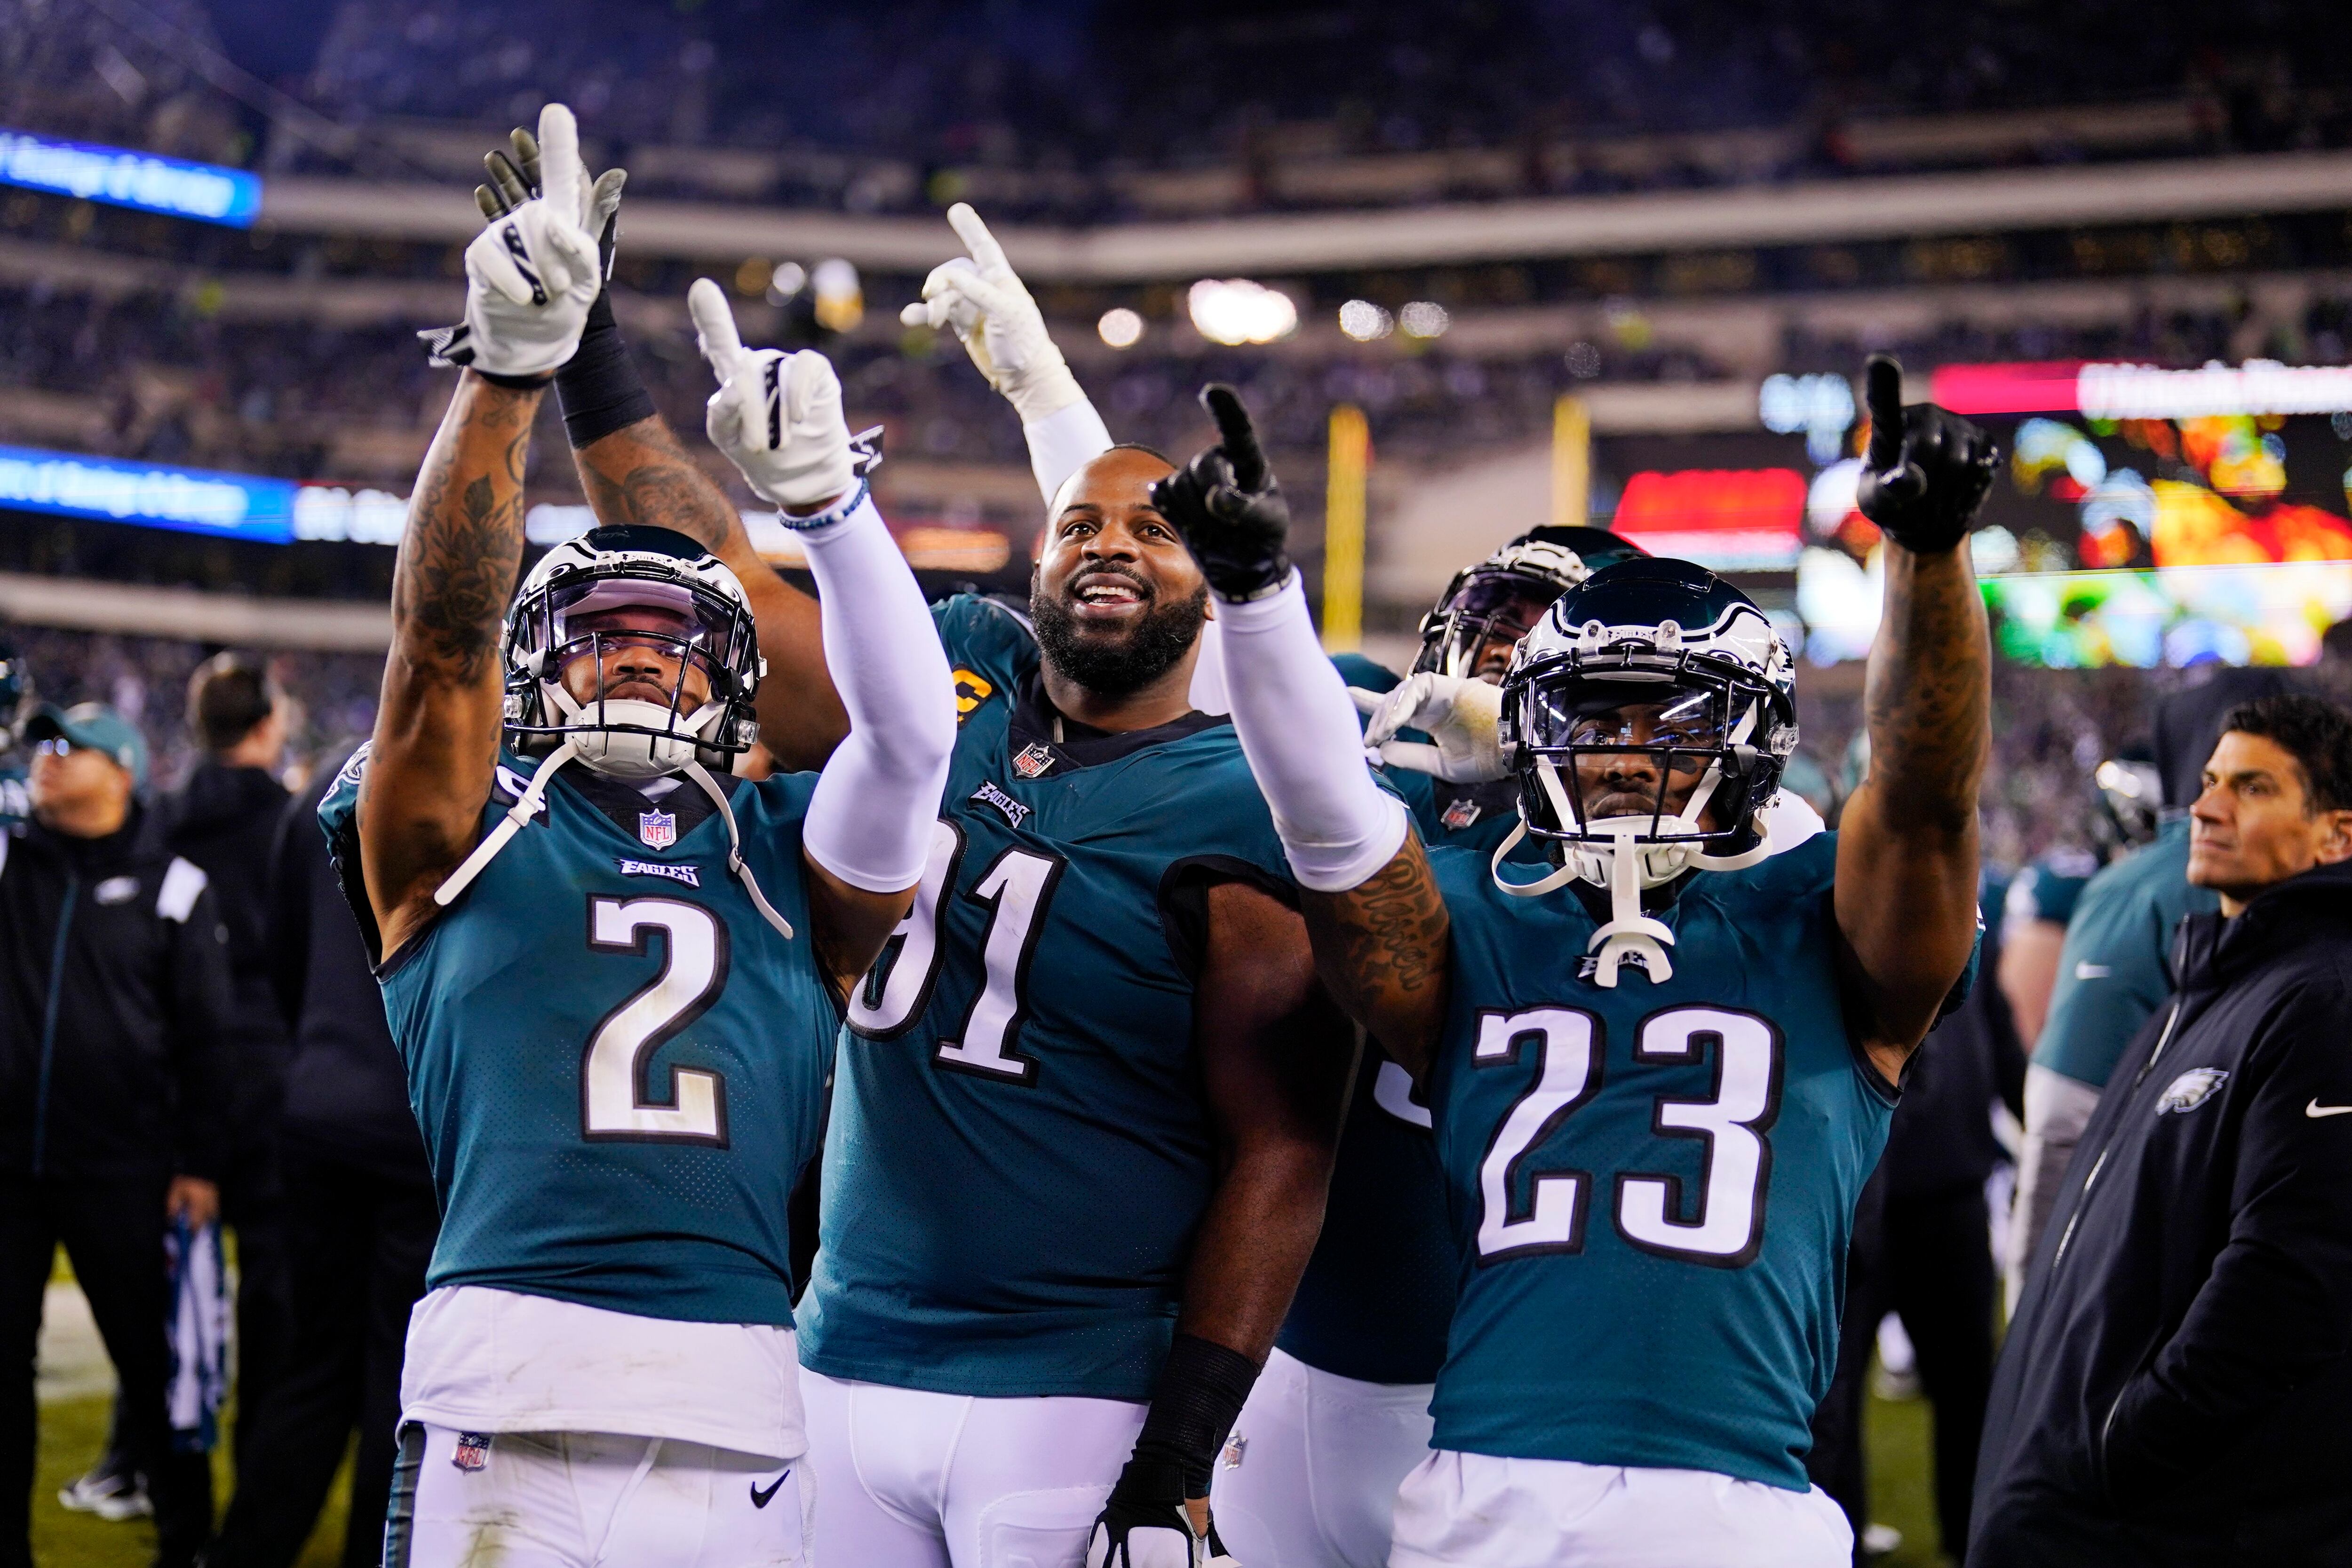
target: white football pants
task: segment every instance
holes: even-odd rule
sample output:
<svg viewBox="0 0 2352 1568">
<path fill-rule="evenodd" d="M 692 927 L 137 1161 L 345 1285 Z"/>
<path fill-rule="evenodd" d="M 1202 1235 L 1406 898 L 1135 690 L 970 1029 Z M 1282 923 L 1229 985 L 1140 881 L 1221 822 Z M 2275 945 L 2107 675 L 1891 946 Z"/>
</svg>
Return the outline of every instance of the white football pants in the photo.
<svg viewBox="0 0 2352 1568">
<path fill-rule="evenodd" d="M 1391 1568 L 1847 1568 L 1853 1560 L 1853 1533 L 1841 1511 L 1819 1487 L 1800 1492 L 1710 1472 L 1503 1458 L 1441 1450 L 1433 1452 L 1405 1479 L 1398 1494 Z"/>
<path fill-rule="evenodd" d="M 1381 1568 L 1389 1562 L 1392 1517 L 1399 1483 L 1430 1455 L 1432 1385 L 1373 1384 L 1319 1371 L 1276 1349 L 1269 1357 L 1214 1470 L 1212 1502 L 1219 1534 L 1236 1560 L 1247 1568 Z"/>
<path fill-rule="evenodd" d="M 487 1437 L 412 1420 L 403 1426 L 386 1527 L 383 1568 L 463 1568 L 495 1563 L 499 1568 L 810 1568 L 807 1541 L 814 1494 L 802 1459 L 787 1463 L 678 1440 L 600 1434 L 497 1433 Z"/>
<path fill-rule="evenodd" d="M 855 1568 L 1079 1568 L 1090 1530 L 1133 1447 L 1147 1408 L 1139 1403 L 1068 1396 L 1008 1398 L 958 1396 L 830 1378 L 803 1367 L 800 1379 L 810 1445 L 806 1463 L 824 1499 L 814 1541 L 817 1561 Z"/>
</svg>

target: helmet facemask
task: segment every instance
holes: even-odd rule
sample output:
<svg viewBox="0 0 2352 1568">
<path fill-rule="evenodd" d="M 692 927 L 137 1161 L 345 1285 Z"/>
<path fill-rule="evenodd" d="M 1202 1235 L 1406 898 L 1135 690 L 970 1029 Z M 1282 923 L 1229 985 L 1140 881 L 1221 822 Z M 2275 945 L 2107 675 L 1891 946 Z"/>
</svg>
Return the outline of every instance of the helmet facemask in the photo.
<svg viewBox="0 0 2352 1568">
<path fill-rule="evenodd" d="M 1637 953 L 1653 982 L 1670 977 L 1671 929 L 1642 909 L 1642 894 L 1696 870 L 1733 870 L 1756 863 L 1770 852 L 1763 816 L 1797 739 L 1784 649 L 1753 605 L 1742 601 L 1717 623 L 1686 641 L 1677 622 L 1609 629 L 1594 622 L 1570 630 L 1554 614 L 1522 647 L 1517 664 L 1505 683 L 1499 737 L 1519 779 L 1521 825 L 1495 857 L 1496 881 L 1508 893 L 1532 896 L 1579 880 L 1610 891 L 1612 918 L 1596 933 L 1599 984 L 1613 987 L 1621 960 Z M 1515 883 L 1500 876 L 1504 858 L 1523 836 L 1547 841 L 1560 868 L 1535 883 Z M 1636 757 L 1647 767 L 1628 772 L 1612 762 Z"/>
<path fill-rule="evenodd" d="M 561 767 L 574 759 L 606 776 L 636 783 L 680 772 L 711 800 L 728 835 L 728 865 L 766 921 L 788 940 L 793 929 L 764 896 L 742 853 L 740 831 L 727 793 L 711 776 L 712 768 L 730 768 L 758 740 L 753 698 L 763 667 L 748 600 L 733 572 L 688 538 L 656 527 L 604 527 L 553 548 L 530 573 L 509 612 L 502 638 L 505 736 L 516 751 L 541 758 L 517 800 L 435 893 L 436 904 L 447 907 L 531 818 Z M 628 647 L 645 648 L 669 674 L 646 684 L 652 695 L 609 695 L 606 658 Z M 586 660 L 596 676 L 593 695 L 583 702 L 563 684 L 564 673 Z M 702 698 L 689 707 L 690 687 L 699 685 Z"/>
<path fill-rule="evenodd" d="M 520 750 L 542 751 L 564 743 L 586 767 L 635 783 L 681 770 L 692 762 L 728 768 L 756 738 L 750 695 L 757 678 L 756 640 L 744 610 L 708 585 L 654 569 L 642 572 L 625 568 L 590 578 L 557 579 L 520 597 L 508 622 L 508 730 Z M 630 648 L 646 650 L 652 680 L 616 679 L 607 662 Z M 583 662 L 594 674 L 593 694 L 583 701 L 564 682 Z M 650 687 L 650 693 L 610 696 L 609 688 Z"/>
</svg>

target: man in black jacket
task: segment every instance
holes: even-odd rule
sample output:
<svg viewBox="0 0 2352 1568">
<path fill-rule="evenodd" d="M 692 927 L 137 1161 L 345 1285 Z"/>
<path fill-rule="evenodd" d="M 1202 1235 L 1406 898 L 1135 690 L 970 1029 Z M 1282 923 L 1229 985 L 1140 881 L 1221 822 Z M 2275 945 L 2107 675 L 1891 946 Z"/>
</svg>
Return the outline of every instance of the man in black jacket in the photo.
<svg viewBox="0 0 2352 1568">
<path fill-rule="evenodd" d="M 232 991 L 230 1027 L 233 1089 L 221 1194 L 224 1222 L 236 1235 L 237 1249 L 237 1426 L 234 1443 L 240 1475 L 257 1461 L 251 1416 L 266 1404 L 283 1368 L 291 1328 L 278 1142 L 290 1040 L 271 986 L 268 925 L 269 855 L 289 795 L 274 775 L 285 751 L 287 702 L 261 664 L 245 656 L 223 653 L 200 664 L 188 684 L 188 718 L 203 754 L 184 785 L 157 802 L 168 846 L 205 873 L 227 931 Z"/>
<path fill-rule="evenodd" d="M 2173 955 L 2179 990 L 2126 1050 L 2069 1166 L 1999 1366 L 1980 1456 L 1969 1563 L 1979 1565 L 2260 1564 L 2263 1568 L 2352 1562 L 2352 715 L 2315 697 L 2284 695 L 2244 705 L 2230 713 L 2193 809 L 2189 880 L 2221 894 L 2221 912 L 2184 919 Z"/>
<path fill-rule="evenodd" d="M 204 1454 L 173 1454 L 164 1394 L 170 1369 L 163 1233 L 172 1214 L 202 1224 L 216 1216 L 224 1131 L 224 1040 L 229 987 L 226 934 L 203 872 L 166 851 L 133 798 L 146 764 L 138 732 L 112 710 L 90 703 L 62 712 L 46 708 L 26 727 L 36 749 L 28 785 L 34 818 L 0 836 L 0 1568 L 29 1564 L 28 1507 L 37 1439 L 33 1360 L 55 1249 L 62 1240 L 115 1366 L 122 1397 L 124 1443 L 153 1500 L 161 1565 L 190 1563 L 210 1525 L 209 1477 Z"/>
<path fill-rule="evenodd" d="M 268 947 L 278 999 L 296 1043 L 286 1090 L 283 1133 L 294 1333 L 285 1372 L 248 1434 L 261 1462 L 239 1472 L 237 1489 L 206 1568 L 289 1568 L 306 1543 L 355 1424 L 360 1434 L 342 1559 L 345 1568 L 379 1563 L 395 1447 L 400 1377 L 409 1311 L 420 1297 L 439 1221 L 425 1147 L 408 1103 L 404 1068 L 390 1033 L 366 949 L 318 829 L 317 808 L 341 764 L 321 767 L 312 789 L 283 812 L 272 858 Z"/>
</svg>

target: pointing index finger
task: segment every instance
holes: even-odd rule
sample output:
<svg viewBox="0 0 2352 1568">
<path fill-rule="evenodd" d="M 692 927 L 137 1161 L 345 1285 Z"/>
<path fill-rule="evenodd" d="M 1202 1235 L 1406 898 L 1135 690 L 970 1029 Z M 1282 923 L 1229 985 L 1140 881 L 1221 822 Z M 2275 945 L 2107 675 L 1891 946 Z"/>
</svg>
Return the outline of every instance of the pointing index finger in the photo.
<svg viewBox="0 0 2352 1568">
<path fill-rule="evenodd" d="M 1873 469 L 1885 475 L 1901 465 L 1903 424 L 1902 402 L 1902 373 L 1899 362 L 1890 356 L 1874 353 L 1865 363 L 1865 403 L 1872 423 L 1868 457 Z"/>
<path fill-rule="evenodd" d="M 958 202 L 950 208 L 947 215 L 951 227 L 966 246 L 973 261 L 983 270 L 1004 267 L 1008 265 L 1003 248 L 970 204 Z"/>
<path fill-rule="evenodd" d="M 689 313 L 696 326 L 702 352 L 723 380 L 744 350 L 732 313 L 719 287 L 709 278 L 698 278 L 688 292 Z"/>
<path fill-rule="evenodd" d="M 541 112 L 538 139 L 541 152 L 541 191 L 554 211 L 575 224 L 583 208 L 582 197 L 585 182 L 579 144 L 576 121 L 569 108 L 560 103 L 548 103 Z"/>
<path fill-rule="evenodd" d="M 1247 411 L 1234 388 L 1222 383 L 1211 383 L 1202 389 L 1200 401 L 1219 427 L 1221 444 L 1233 469 L 1235 485 L 1243 490 L 1257 490 L 1264 485 L 1267 463 Z"/>
</svg>

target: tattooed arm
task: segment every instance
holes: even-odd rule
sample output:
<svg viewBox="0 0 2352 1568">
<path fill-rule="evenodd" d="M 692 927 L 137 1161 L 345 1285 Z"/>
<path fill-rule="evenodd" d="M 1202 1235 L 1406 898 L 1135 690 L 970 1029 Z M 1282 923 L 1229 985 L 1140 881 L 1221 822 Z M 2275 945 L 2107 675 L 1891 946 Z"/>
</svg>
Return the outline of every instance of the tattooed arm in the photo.
<svg viewBox="0 0 2352 1568">
<path fill-rule="evenodd" d="M 818 769 L 848 732 L 848 716 L 830 679 L 824 655 L 817 601 L 788 586 L 753 549 L 737 507 L 687 453 L 659 415 L 624 427 L 574 453 L 582 484 L 600 523 L 656 525 L 687 534 L 707 547 L 737 574 L 750 599 L 769 674 L 756 695 L 762 738 L 782 767 L 791 770 Z"/>
<path fill-rule="evenodd" d="M 1439 1047 L 1444 1023 L 1450 966 L 1450 919 L 1421 841 L 1410 832 L 1393 858 L 1370 879 L 1339 894 L 1301 891 L 1301 905 L 1313 946 L 1318 975 L 1344 1009 L 1391 1057 L 1423 1082 Z"/>
<path fill-rule="evenodd" d="M 1979 853 L 1978 792 L 1990 746 L 1990 649 L 1983 603 L 1965 547 L 1923 555 L 1889 542 L 1885 551 L 1885 615 L 1869 659 L 1865 703 L 1871 752 L 1869 772 L 1841 818 L 1834 895 L 1848 1014 L 1872 1061 L 1893 1081 L 1965 967 L 1976 935 Z"/>
<path fill-rule="evenodd" d="M 394 635 L 357 817 L 363 873 L 387 957 L 421 926 L 436 887 L 475 845 L 493 777 L 501 721 L 500 627 L 513 590 L 523 544 L 523 472 L 531 426 L 543 392 L 496 386 L 469 371 L 464 373 L 425 458 L 397 558 L 393 592 Z"/>
</svg>

